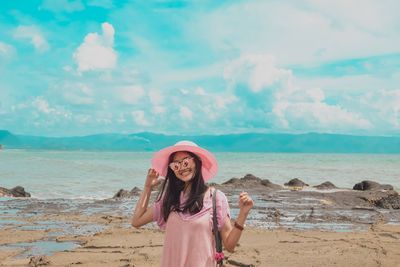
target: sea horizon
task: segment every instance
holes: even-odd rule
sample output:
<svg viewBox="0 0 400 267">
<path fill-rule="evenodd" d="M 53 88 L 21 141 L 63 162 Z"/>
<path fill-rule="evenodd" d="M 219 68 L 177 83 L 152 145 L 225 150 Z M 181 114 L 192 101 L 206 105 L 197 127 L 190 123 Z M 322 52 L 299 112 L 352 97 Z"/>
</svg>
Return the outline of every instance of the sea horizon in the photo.
<svg viewBox="0 0 400 267">
<path fill-rule="evenodd" d="M 142 188 L 153 152 L 129 152 L 103 151 L 41 150 L 5 149 L 0 152 L 0 187 L 12 188 L 16 186 L 23 186 L 27 192 L 31 193 L 33 198 L 46 199 L 62 198 L 67 199 L 105 199 L 110 198 L 120 189 L 130 190 L 134 187 Z M 340 188 L 351 189 L 355 184 L 365 180 L 371 180 L 383 184 L 391 184 L 397 191 L 400 187 L 400 154 L 346 153 L 293 153 L 257 152 L 216 152 L 215 155 L 219 163 L 219 172 L 211 182 L 222 183 L 232 178 L 240 178 L 248 174 L 252 174 L 263 179 L 268 179 L 274 183 L 282 185 L 294 178 L 298 178 L 313 187 L 328 180 Z"/>
</svg>

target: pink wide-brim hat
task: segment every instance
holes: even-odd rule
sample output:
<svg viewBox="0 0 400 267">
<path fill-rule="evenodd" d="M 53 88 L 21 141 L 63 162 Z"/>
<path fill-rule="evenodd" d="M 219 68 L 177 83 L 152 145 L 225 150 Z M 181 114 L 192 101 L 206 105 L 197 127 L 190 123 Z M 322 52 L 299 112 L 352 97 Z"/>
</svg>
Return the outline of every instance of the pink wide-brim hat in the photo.
<svg viewBox="0 0 400 267">
<path fill-rule="evenodd" d="M 153 170 L 154 169 L 162 176 L 166 177 L 168 169 L 168 163 L 169 157 L 172 153 L 180 151 L 184 151 L 191 152 L 197 155 L 200 159 L 202 163 L 202 175 L 205 182 L 216 176 L 218 170 L 218 166 L 217 161 L 213 154 L 207 150 L 198 146 L 198 145 L 193 142 L 189 141 L 178 141 L 175 145 L 167 147 L 155 153 L 151 162 Z"/>
</svg>

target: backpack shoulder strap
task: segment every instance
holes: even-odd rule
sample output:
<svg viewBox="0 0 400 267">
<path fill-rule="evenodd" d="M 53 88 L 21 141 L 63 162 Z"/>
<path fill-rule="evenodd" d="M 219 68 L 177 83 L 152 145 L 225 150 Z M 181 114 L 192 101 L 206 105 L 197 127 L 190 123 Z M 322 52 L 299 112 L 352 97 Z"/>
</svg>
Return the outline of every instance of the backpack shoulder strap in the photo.
<svg viewBox="0 0 400 267">
<path fill-rule="evenodd" d="M 220 233 L 218 230 L 217 212 L 216 207 L 216 200 L 217 190 L 215 189 L 214 188 L 212 196 L 213 212 L 213 231 L 215 239 L 216 245 L 216 251 L 220 253 L 221 251 L 222 253 L 222 245 Z"/>
</svg>

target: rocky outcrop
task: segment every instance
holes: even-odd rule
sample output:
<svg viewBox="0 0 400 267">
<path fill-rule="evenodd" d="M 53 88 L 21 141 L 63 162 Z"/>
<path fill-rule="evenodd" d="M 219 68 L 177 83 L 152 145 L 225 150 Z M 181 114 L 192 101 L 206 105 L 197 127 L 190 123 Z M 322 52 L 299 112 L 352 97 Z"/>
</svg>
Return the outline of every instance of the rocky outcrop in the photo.
<svg viewBox="0 0 400 267">
<path fill-rule="evenodd" d="M 265 188 L 276 190 L 282 189 L 282 186 L 275 184 L 271 182 L 267 179 L 262 179 L 251 174 L 246 174 L 244 177 L 240 178 L 232 178 L 222 184 L 222 186 L 236 187 L 245 188 L 252 188 L 267 189 Z"/>
<path fill-rule="evenodd" d="M 31 197 L 31 194 L 25 191 L 25 189 L 21 186 L 17 186 L 11 189 L 7 189 L 7 188 L 0 187 L 0 197 Z"/>
<path fill-rule="evenodd" d="M 297 178 L 295 178 L 293 179 L 288 182 L 284 184 L 285 186 L 294 187 L 299 187 L 310 186 L 299 179 Z"/>
<path fill-rule="evenodd" d="M 353 190 L 367 191 L 368 190 L 393 190 L 393 186 L 391 185 L 384 184 L 380 184 L 376 182 L 367 180 L 365 180 L 361 182 L 356 184 L 353 186 Z"/>
<path fill-rule="evenodd" d="M 337 189 L 337 188 L 334 184 L 329 181 L 327 181 L 319 185 L 313 187 L 321 190 Z"/>
<path fill-rule="evenodd" d="M 131 191 L 125 190 L 124 189 L 120 189 L 113 197 L 113 199 L 127 198 L 131 198 L 135 196 L 139 196 L 142 190 L 140 188 L 136 187 L 134 187 Z"/>
</svg>

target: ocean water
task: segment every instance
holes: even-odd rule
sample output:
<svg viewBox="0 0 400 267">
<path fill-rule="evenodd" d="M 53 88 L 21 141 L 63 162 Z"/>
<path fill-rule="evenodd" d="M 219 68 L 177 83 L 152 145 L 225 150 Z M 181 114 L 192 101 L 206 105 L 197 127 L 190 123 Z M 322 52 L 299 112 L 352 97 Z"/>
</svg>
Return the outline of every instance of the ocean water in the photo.
<svg viewBox="0 0 400 267">
<path fill-rule="evenodd" d="M 121 188 L 130 189 L 135 186 L 142 187 L 148 170 L 153 152 L 103 152 L 67 151 L 0 150 L 0 186 L 8 188 L 21 185 L 36 198 L 45 199 L 63 198 L 68 199 L 99 199 L 110 198 Z M 282 184 L 293 178 L 299 178 L 311 185 L 316 185 L 329 180 L 339 187 L 350 188 L 356 183 L 366 179 L 392 185 L 399 191 L 400 187 L 400 155 L 364 154 L 320 154 L 286 153 L 215 153 L 219 164 L 219 174 L 214 178 L 214 182 L 220 183 L 234 177 L 242 177 L 248 173 L 267 179 L 275 183 Z"/>
</svg>

